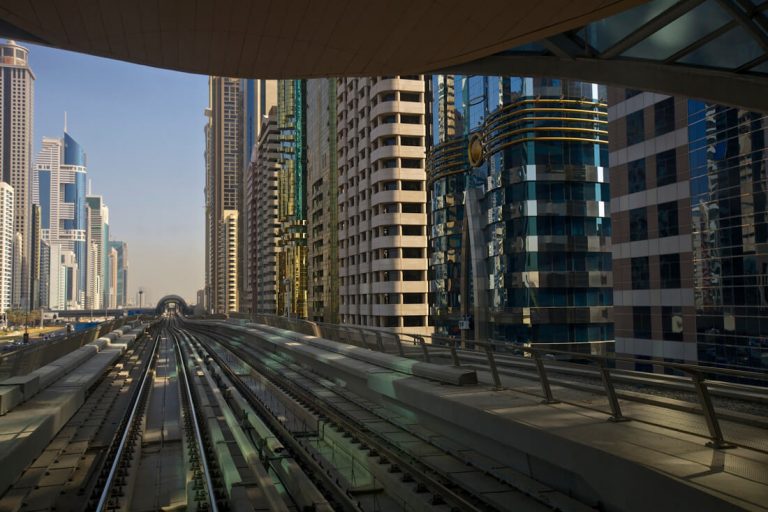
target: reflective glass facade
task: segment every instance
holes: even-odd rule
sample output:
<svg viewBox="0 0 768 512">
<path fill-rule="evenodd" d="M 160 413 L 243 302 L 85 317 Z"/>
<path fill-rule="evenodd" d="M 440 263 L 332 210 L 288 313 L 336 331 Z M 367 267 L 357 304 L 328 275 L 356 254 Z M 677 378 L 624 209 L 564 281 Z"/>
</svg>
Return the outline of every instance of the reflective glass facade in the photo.
<svg viewBox="0 0 768 512">
<path fill-rule="evenodd" d="M 612 89 L 609 93 L 611 152 L 614 277 L 614 317 L 616 329 L 616 351 L 649 360 L 635 365 L 635 370 L 662 370 L 653 361 L 700 363 L 751 369 L 768 368 L 768 208 L 766 204 L 766 116 L 755 112 L 653 93 Z M 638 142 L 631 137 L 633 119 L 643 119 L 644 129 Z"/>
<path fill-rule="evenodd" d="M 768 369 L 768 221 L 766 167 L 767 117 L 763 114 L 690 100 L 688 104 L 688 125 L 691 206 L 697 348 L 700 362 Z"/>
<path fill-rule="evenodd" d="M 433 146 L 429 162 L 432 224 L 430 265 L 432 301 L 438 333 L 458 335 L 459 320 L 469 320 L 472 336 L 524 343 L 580 343 L 612 340 L 611 306 L 612 302 L 610 194 L 608 174 L 605 89 L 598 85 L 560 80 L 507 77 L 454 77 L 435 77 L 433 84 Z M 456 105 L 451 113 L 450 98 Z"/>
</svg>

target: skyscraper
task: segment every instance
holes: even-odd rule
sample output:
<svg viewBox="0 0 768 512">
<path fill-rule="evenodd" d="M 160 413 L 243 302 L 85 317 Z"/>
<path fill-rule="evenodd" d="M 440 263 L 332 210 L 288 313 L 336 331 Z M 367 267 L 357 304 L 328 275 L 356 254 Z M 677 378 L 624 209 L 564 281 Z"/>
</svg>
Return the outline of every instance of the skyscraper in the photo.
<svg viewBox="0 0 768 512">
<path fill-rule="evenodd" d="M 32 195 L 32 202 L 41 206 L 42 239 L 52 246 L 59 245 L 62 249 L 62 256 L 71 271 L 76 268 L 76 273 L 71 276 L 73 280 L 67 282 L 66 307 L 82 307 L 87 287 L 86 278 L 87 245 L 86 168 L 85 154 L 81 147 L 66 131 L 63 139 L 44 137 L 41 150 L 36 160 Z M 66 253 L 72 253 L 72 259 Z"/>
<path fill-rule="evenodd" d="M 107 269 L 105 273 L 108 277 L 106 278 L 107 288 L 105 295 L 105 308 L 113 309 L 117 308 L 117 290 L 116 290 L 118 270 L 118 253 L 116 249 L 110 246 L 107 251 Z"/>
<path fill-rule="evenodd" d="M 11 307 L 12 301 L 12 283 L 14 233 L 14 212 L 15 205 L 13 188 L 7 182 L 0 182 L 0 314 L 4 314 Z"/>
<path fill-rule="evenodd" d="M 338 185 L 338 255 L 341 322 L 411 332 L 431 332 L 428 315 L 426 179 L 425 164 L 425 82 L 423 76 L 338 79 L 336 86 Z"/>
<path fill-rule="evenodd" d="M 29 300 L 30 277 L 28 257 L 29 253 L 29 239 L 30 193 L 29 184 L 32 167 L 33 123 L 33 88 L 35 77 L 29 66 L 29 53 L 27 49 L 18 45 L 12 40 L 0 45 L 0 161 L 2 165 L 2 181 L 13 186 L 15 200 L 14 213 L 14 233 L 20 233 L 22 242 L 18 250 L 19 257 L 13 272 L 14 280 L 11 303 L 16 307 L 27 307 Z"/>
<path fill-rule="evenodd" d="M 40 297 L 41 291 L 41 275 L 42 227 L 42 210 L 38 204 L 33 204 L 31 208 L 30 236 L 29 253 L 30 282 L 29 301 L 30 310 L 35 310 L 41 307 Z"/>
<path fill-rule="evenodd" d="M 334 323 L 339 322 L 338 245 L 338 181 L 336 135 L 336 79 L 314 79 L 307 81 L 306 139 L 307 143 L 307 242 L 309 255 L 308 262 L 308 317 L 312 320 Z"/>
<path fill-rule="evenodd" d="M 253 197 L 249 211 L 250 220 L 249 251 L 252 255 L 250 262 L 251 289 L 254 303 L 253 312 L 261 314 L 274 314 L 278 312 L 278 268 L 280 225 L 278 221 L 278 187 L 280 142 L 277 120 L 277 108 L 273 107 L 264 121 L 256 148 L 252 155 L 250 172 L 253 176 L 251 196 Z"/>
<path fill-rule="evenodd" d="M 240 264 L 239 274 L 240 286 L 240 310 L 246 314 L 255 311 L 252 286 L 253 280 L 251 273 L 252 260 L 255 254 L 253 247 L 253 241 L 250 236 L 252 230 L 250 213 L 253 208 L 254 175 L 252 163 L 253 152 L 257 150 L 261 128 L 270 110 L 276 105 L 277 97 L 277 80 L 243 80 L 241 84 L 242 94 L 242 133 L 243 137 L 242 148 L 243 153 L 242 158 L 244 176 L 242 180 L 242 206 L 239 216 L 240 220 L 239 245 L 238 251 Z"/>
<path fill-rule="evenodd" d="M 128 305 L 128 295 L 127 291 L 128 283 L 128 252 L 127 243 L 120 241 L 108 241 L 108 248 L 116 250 L 117 260 L 117 266 L 116 281 L 110 281 L 114 288 L 116 307 L 124 307 Z"/>
<path fill-rule="evenodd" d="M 208 122 L 205 129 L 206 137 L 206 180 L 205 197 L 206 219 L 206 286 L 210 310 L 217 313 L 226 313 L 239 310 L 238 278 L 239 270 L 238 250 L 239 218 L 242 201 L 243 152 L 241 79 L 221 77 L 209 77 L 209 106 L 206 112 Z"/>
<path fill-rule="evenodd" d="M 278 221 L 280 225 L 278 267 L 278 277 L 279 284 L 278 303 L 285 313 L 303 318 L 307 316 L 306 180 L 306 107 L 305 102 L 306 80 L 279 80 L 278 85 L 277 119 L 280 144 L 278 182 Z"/>
<path fill-rule="evenodd" d="M 607 349 L 613 341 L 611 251 L 605 88 L 596 84 L 540 78 L 464 76 L 434 76 L 433 85 L 434 145 L 430 152 L 428 169 L 431 198 L 431 292 L 437 333 L 520 343 L 564 343 L 571 349 L 595 350 L 600 344 Z"/>
<path fill-rule="evenodd" d="M 763 370 L 768 368 L 768 188 L 768 119 L 765 114 L 688 99 L 628 89 L 610 88 L 609 93 L 609 116 L 611 136 L 611 172 L 615 179 L 611 210 L 614 228 L 614 246 L 616 351 L 649 360 L 637 365 L 637 369 L 654 370 L 653 361 L 701 363 Z"/>
<path fill-rule="evenodd" d="M 87 233 L 86 242 L 89 252 L 86 269 L 87 277 L 85 303 L 86 308 L 100 309 L 104 306 L 105 287 L 108 287 L 107 273 L 108 241 L 109 211 L 101 196 L 86 196 L 87 210 Z"/>
</svg>

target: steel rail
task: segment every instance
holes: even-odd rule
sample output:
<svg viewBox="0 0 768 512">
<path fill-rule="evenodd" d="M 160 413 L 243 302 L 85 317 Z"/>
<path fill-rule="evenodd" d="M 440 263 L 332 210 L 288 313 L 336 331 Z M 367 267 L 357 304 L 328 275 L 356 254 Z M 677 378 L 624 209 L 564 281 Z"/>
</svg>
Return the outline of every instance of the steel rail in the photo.
<svg viewBox="0 0 768 512">
<path fill-rule="evenodd" d="M 188 370 L 178 338 L 169 332 L 169 335 L 173 338 L 177 361 L 181 368 L 179 373 L 182 377 L 185 401 L 194 426 L 194 434 L 200 461 L 202 462 L 204 478 L 208 492 L 209 503 L 211 512 L 218 512 L 218 507 L 212 478 L 206 455 L 205 447 L 200 429 L 194 399 L 192 395 L 191 388 L 187 374 Z"/>
<path fill-rule="evenodd" d="M 124 423 L 123 431 L 108 475 L 105 481 L 96 510 L 98 512 L 106 510 L 107 503 L 112 489 L 112 485 L 118 470 L 127 443 L 133 429 L 133 425 L 141 403 L 141 397 L 148 388 L 149 374 L 156 356 L 160 338 L 159 334 L 155 339 L 151 354 L 143 370 L 142 380 L 132 398 L 132 404 L 129 415 Z"/>
</svg>

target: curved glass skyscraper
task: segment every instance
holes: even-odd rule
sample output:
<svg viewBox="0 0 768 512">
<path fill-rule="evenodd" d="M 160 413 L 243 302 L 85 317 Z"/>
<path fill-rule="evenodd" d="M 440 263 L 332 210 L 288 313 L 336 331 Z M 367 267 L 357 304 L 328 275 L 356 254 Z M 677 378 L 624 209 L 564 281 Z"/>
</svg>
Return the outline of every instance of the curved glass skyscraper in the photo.
<svg viewBox="0 0 768 512">
<path fill-rule="evenodd" d="M 488 338 L 521 343 L 577 343 L 613 341 L 611 312 L 612 292 L 606 94 L 603 86 L 573 81 L 510 77 L 437 76 L 433 77 L 433 145 L 428 162 L 432 222 L 430 271 L 433 310 L 437 333 L 480 339 Z"/>
</svg>

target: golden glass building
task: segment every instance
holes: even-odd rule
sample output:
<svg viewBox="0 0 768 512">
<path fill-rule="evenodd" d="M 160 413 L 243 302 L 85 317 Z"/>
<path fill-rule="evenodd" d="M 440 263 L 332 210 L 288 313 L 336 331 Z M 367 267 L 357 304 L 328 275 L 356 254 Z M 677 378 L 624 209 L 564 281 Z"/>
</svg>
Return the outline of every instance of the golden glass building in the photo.
<svg viewBox="0 0 768 512">
<path fill-rule="evenodd" d="M 277 120 L 280 144 L 278 178 L 278 221 L 280 225 L 278 268 L 278 279 L 279 283 L 278 302 L 279 313 L 302 318 L 307 318 L 307 285 L 306 182 L 306 141 L 305 104 L 306 80 L 280 80 L 278 84 Z"/>
</svg>

